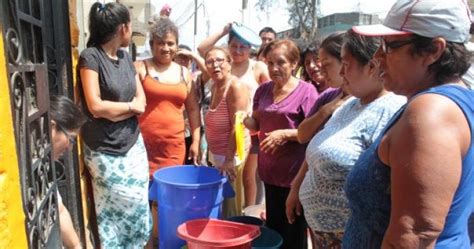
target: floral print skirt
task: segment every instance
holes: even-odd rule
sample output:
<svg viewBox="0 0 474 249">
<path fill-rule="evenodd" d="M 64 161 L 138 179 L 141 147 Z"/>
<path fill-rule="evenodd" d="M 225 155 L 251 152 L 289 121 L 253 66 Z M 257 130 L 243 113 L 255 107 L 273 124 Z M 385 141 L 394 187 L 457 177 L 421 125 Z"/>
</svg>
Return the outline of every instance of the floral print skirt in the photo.
<svg viewBox="0 0 474 249">
<path fill-rule="evenodd" d="M 315 249 L 341 249 L 342 247 L 343 232 L 331 233 L 312 231 L 314 240 L 313 242 Z"/>
<path fill-rule="evenodd" d="M 92 177 L 93 190 L 100 241 L 102 248 L 142 248 L 147 242 L 149 238 L 153 224 L 148 201 L 149 168 L 147 156 L 142 137 L 140 134 L 135 145 L 125 154 L 120 156 L 107 154 L 91 150 L 83 143 L 84 161 Z"/>
</svg>

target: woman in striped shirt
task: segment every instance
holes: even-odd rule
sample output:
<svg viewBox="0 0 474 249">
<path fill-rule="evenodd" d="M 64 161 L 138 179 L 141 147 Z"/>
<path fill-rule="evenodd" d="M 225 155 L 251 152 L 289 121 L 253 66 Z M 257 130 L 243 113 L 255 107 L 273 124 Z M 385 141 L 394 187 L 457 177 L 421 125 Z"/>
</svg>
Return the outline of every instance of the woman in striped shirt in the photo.
<svg viewBox="0 0 474 249">
<path fill-rule="evenodd" d="M 236 158 L 236 153 L 234 123 L 234 116 L 237 111 L 245 111 L 248 107 L 248 91 L 246 86 L 239 81 L 236 77 L 231 75 L 231 58 L 228 52 L 224 48 L 215 47 L 208 51 L 205 56 L 205 63 L 207 71 L 213 83 L 211 89 L 211 100 L 208 112 L 205 117 L 206 133 L 206 137 L 210 154 L 210 161 L 233 181 L 237 175 L 236 169 L 241 163 Z M 241 209 L 240 200 L 231 200 L 231 204 L 224 202 L 224 217 L 238 214 L 239 209 Z"/>
</svg>

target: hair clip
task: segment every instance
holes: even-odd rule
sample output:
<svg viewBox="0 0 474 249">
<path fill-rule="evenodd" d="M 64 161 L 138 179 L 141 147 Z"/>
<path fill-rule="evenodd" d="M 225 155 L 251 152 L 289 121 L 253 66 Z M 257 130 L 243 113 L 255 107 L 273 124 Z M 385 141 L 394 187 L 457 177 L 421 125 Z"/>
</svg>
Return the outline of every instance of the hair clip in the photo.
<svg viewBox="0 0 474 249">
<path fill-rule="evenodd" d="M 104 3 L 100 3 L 99 8 L 98 6 L 98 11 L 101 12 L 103 12 L 105 9 L 106 5 Z"/>
</svg>

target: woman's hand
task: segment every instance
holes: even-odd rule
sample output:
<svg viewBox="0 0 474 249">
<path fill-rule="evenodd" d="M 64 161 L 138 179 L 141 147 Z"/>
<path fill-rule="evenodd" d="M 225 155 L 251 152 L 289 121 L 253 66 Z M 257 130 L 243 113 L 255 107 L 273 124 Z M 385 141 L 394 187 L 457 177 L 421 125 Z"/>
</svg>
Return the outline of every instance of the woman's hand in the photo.
<svg viewBox="0 0 474 249">
<path fill-rule="evenodd" d="M 351 95 L 343 95 L 342 91 L 337 97 L 328 103 L 321 107 L 322 112 L 326 114 L 327 115 L 331 116 L 335 110 L 341 106 L 350 96 Z"/>
<path fill-rule="evenodd" d="M 176 53 L 177 57 L 179 55 L 185 56 L 191 58 L 195 57 L 194 56 L 194 53 L 191 51 L 184 49 L 178 49 L 178 51 Z"/>
<path fill-rule="evenodd" d="M 199 143 L 195 142 L 193 142 L 190 146 L 190 147 L 188 155 L 188 160 L 192 160 L 194 165 L 199 165 L 199 163 L 198 159 L 200 158 L 199 155 Z"/>
<path fill-rule="evenodd" d="M 225 25 L 222 31 L 223 34 L 226 35 L 224 34 L 229 34 L 232 28 L 232 23 L 228 23 L 227 25 L 226 23 L 226 27 Z"/>
<path fill-rule="evenodd" d="M 251 118 L 251 114 L 245 111 L 237 111 L 234 115 L 234 120 L 236 121 L 240 121 L 240 123 L 242 123 L 245 127 L 245 121 L 247 118 Z"/>
<path fill-rule="evenodd" d="M 252 131 L 258 131 L 258 126 L 257 121 L 253 118 L 251 113 L 243 111 L 240 111 L 235 114 L 237 115 L 241 115 L 243 125 L 248 129 Z"/>
<path fill-rule="evenodd" d="M 141 103 L 136 98 L 132 98 L 134 99 L 130 102 L 128 102 L 129 107 L 131 111 L 137 114 L 142 114 L 145 110 L 145 105 Z"/>
<path fill-rule="evenodd" d="M 223 175 L 228 177 L 230 181 L 234 181 L 234 180 L 236 177 L 236 171 L 234 163 L 233 158 L 231 159 L 226 159 L 222 165 L 223 166 L 217 166 L 218 169 Z"/>
<path fill-rule="evenodd" d="M 302 213 L 302 206 L 300 201 L 298 191 L 299 193 L 299 189 L 292 187 L 287 198 L 286 203 L 286 214 L 288 221 L 288 223 L 292 224 L 295 220 L 295 214 L 299 217 Z"/>
<path fill-rule="evenodd" d="M 247 128 L 249 128 L 252 117 L 251 116 L 249 113 L 246 113 L 242 111 L 240 115 L 242 115 L 242 121 L 243 125 Z"/>
<path fill-rule="evenodd" d="M 284 130 L 276 130 L 265 134 L 267 136 L 260 144 L 260 149 L 265 153 L 274 154 L 280 146 L 284 144 L 286 141 L 286 131 Z"/>
</svg>

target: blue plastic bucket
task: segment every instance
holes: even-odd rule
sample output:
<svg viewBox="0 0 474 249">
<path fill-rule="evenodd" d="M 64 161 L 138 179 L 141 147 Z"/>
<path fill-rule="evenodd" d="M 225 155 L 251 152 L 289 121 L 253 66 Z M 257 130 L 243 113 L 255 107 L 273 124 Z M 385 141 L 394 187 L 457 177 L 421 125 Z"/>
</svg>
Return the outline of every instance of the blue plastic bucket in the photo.
<svg viewBox="0 0 474 249">
<path fill-rule="evenodd" d="M 256 217 L 248 216 L 234 216 L 232 217 L 226 218 L 226 220 L 240 223 L 253 225 L 262 226 L 264 225 L 264 221 Z"/>
<path fill-rule="evenodd" d="M 180 248 L 187 243 L 177 237 L 176 230 L 179 225 L 190 220 L 202 218 L 219 218 L 221 210 L 220 209 L 223 198 L 222 194 L 223 190 L 223 185 L 226 181 L 226 178 L 219 174 L 218 170 L 208 167 L 203 166 L 199 167 L 193 166 L 178 166 L 164 168 L 155 172 L 153 176 L 153 183 L 150 189 L 150 200 L 158 200 L 159 232 L 159 248 Z"/>
<path fill-rule="evenodd" d="M 283 243 L 283 239 L 279 233 L 274 230 L 271 229 L 261 225 L 260 229 L 261 235 L 252 241 L 251 245 L 253 249 L 276 249 L 280 248 Z"/>
</svg>

